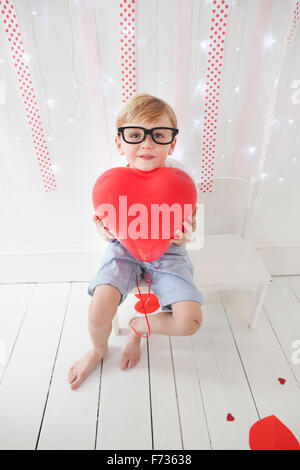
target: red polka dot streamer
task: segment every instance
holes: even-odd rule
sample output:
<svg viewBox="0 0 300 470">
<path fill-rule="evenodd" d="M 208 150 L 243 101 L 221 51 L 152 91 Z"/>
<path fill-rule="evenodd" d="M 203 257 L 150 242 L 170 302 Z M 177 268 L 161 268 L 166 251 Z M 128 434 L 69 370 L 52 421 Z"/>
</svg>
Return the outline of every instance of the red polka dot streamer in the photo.
<svg viewBox="0 0 300 470">
<path fill-rule="evenodd" d="M 293 14 L 293 20 L 291 29 L 287 38 L 288 44 L 292 41 L 299 17 L 300 11 L 300 1 L 298 0 L 297 0 Z"/>
<path fill-rule="evenodd" d="M 219 103 L 220 87 L 221 76 L 224 53 L 224 45 L 228 22 L 228 0 L 214 0 L 212 3 L 212 13 L 210 31 L 208 61 L 206 79 L 205 102 L 204 116 L 202 158 L 201 183 L 200 187 L 202 192 L 211 191 L 214 174 L 216 138 L 216 133 Z"/>
<path fill-rule="evenodd" d="M 45 191 L 48 192 L 56 188 L 56 184 L 51 162 L 43 130 L 36 98 L 32 84 L 32 78 L 28 66 L 24 60 L 24 48 L 20 30 L 17 20 L 16 12 L 13 4 L 8 0 L 0 0 L 0 13 L 10 46 L 13 64 L 18 77 L 18 85 L 25 108 L 27 121 L 30 127 L 32 137 L 36 156 L 40 170 Z"/>
<path fill-rule="evenodd" d="M 136 78 L 135 55 L 135 0 L 121 0 L 120 5 L 120 12 L 121 56 L 122 91 L 122 102 L 124 103 L 136 93 Z"/>
</svg>

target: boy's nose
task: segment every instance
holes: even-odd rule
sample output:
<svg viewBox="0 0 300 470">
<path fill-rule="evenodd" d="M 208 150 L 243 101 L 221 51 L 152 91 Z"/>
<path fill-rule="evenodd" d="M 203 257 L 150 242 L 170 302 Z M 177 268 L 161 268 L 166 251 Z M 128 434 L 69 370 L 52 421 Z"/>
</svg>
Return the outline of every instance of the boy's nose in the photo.
<svg viewBox="0 0 300 470">
<path fill-rule="evenodd" d="M 141 143 L 142 147 L 146 146 L 147 147 L 152 147 L 154 142 L 153 142 L 152 138 L 150 134 L 147 134 L 145 140 Z"/>
</svg>

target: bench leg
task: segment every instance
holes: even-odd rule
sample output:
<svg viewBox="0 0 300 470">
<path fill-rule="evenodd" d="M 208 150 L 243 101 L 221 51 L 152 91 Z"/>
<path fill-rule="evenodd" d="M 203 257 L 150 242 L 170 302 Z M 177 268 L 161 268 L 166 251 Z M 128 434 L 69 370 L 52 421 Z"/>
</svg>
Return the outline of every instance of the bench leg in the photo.
<svg viewBox="0 0 300 470">
<path fill-rule="evenodd" d="M 270 283 L 266 283 L 261 286 L 254 314 L 251 322 L 249 326 L 251 330 L 257 329 L 256 328 L 260 317 L 261 311 L 265 300 L 266 294 Z"/>
</svg>

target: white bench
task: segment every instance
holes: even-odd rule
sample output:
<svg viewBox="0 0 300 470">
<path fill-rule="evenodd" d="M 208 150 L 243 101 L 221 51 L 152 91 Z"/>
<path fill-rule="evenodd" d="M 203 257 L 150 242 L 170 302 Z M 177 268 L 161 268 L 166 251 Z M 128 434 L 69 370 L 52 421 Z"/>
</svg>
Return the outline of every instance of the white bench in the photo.
<svg viewBox="0 0 300 470">
<path fill-rule="evenodd" d="M 221 177 L 214 180 L 212 193 L 199 193 L 197 217 L 197 231 L 203 231 L 204 237 L 203 248 L 194 250 L 193 242 L 187 243 L 186 247 L 194 268 L 194 281 L 196 286 L 204 295 L 205 304 L 205 293 L 211 291 L 218 291 L 226 289 L 254 289 L 258 291 L 257 302 L 252 317 L 249 321 L 250 329 L 256 329 L 268 287 L 272 281 L 271 277 L 251 242 L 246 236 L 247 231 L 253 206 L 253 192 L 256 179 L 252 177 L 251 181 L 230 177 Z M 118 311 L 113 320 L 113 328 L 116 335 L 128 333 L 128 329 L 119 328 Z M 148 293 L 148 285 L 144 280 L 139 283 L 140 293 Z M 201 208 L 200 203 L 204 209 L 204 227 L 199 225 L 201 218 Z M 130 293 L 138 293 L 137 286 Z"/>
</svg>

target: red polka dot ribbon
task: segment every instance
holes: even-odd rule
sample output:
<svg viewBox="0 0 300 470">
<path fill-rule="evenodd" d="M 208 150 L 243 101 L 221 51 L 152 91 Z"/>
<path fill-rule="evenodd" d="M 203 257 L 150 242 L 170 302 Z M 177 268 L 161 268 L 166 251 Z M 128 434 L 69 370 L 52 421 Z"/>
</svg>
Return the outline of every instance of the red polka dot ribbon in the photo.
<svg viewBox="0 0 300 470">
<path fill-rule="evenodd" d="M 205 103 L 204 116 L 202 156 L 201 185 L 200 187 L 202 192 L 211 191 L 214 175 L 215 154 L 217 121 L 218 115 L 219 93 L 224 52 L 224 45 L 227 28 L 228 6 L 228 0 L 214 0 L 212 3 L 212 13 L 210 31 L 209 50 L 209 54 L 206 78 Z"/>
<path fill-rule="evenodd" d="M 290 43 L 294 36 L 294 33 L 296 29 L 298 20 L 299 19 L 300 9 L 300 1 L 298 0 L 297 0 L 293 14 L 293 19 L 291 28 L 289 34 L 287 38 L 287 42 Z"/>
<path fill-rule="evenodd" d="M 32 78 L 29 70 L 29 66 L 25 63 L 24 56 L 24 49 L 23 42 L 19 26 L 17 20 L 16 12 L 13 3 L 8 0 L 0 0 L 0 13 L 10 46 L 13 64 L 15 68 L 18 78 L 18 85 L 25 108 L 27 121 L 30 127 L 32 137 L 36 156 L 40 170 L 45 191 L 48 192 L 56 188 L 56 184 L 51 162 L 40 118 L 40 114 L 37 103 L 36 98 L 32 84 Z"/>
<path fill-rule="evenodd" d="M 135 0 L 121 0 L 120 7 L 120 12 L 121 56 L 122 91 L 122 102 L 124 103 L 136 93 L 136 78 L 135 55 Z"/>
</svg>

